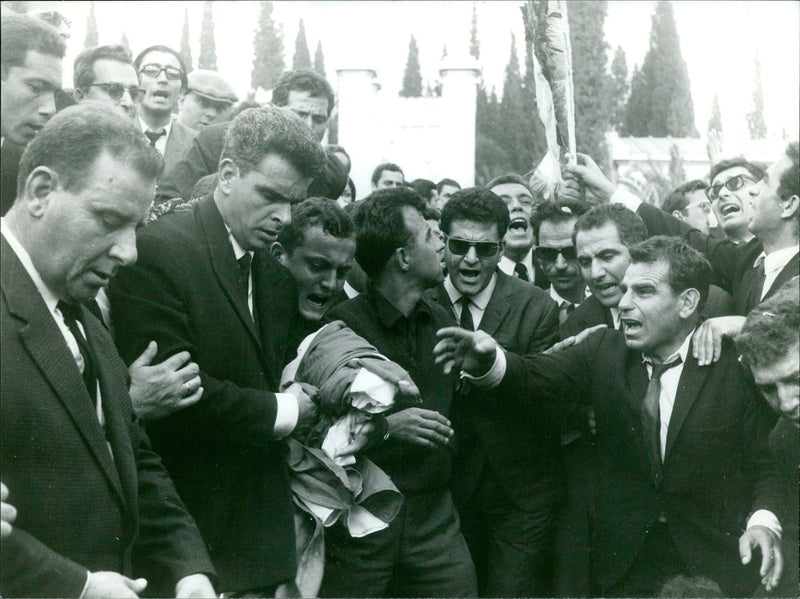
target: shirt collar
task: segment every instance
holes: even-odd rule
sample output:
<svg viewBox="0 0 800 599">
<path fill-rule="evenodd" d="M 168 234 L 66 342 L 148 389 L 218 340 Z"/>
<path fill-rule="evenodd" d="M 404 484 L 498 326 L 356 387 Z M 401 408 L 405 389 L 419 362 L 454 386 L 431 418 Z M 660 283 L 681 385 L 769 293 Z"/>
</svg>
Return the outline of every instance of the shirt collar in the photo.
<svg viewBox="0 0 800 599">
<path fill-rule="evenodd" d="M 778 271 L 785 267 L 788 263 L 800 250 L 799 246 L 792 246 L 769 253 L 768 255 L 762 252 L 756 260 L 756 262 L 763 257 L 765 273 L 770 273 Z"/>
<path fill-rule="evenodd" d="M 156 131 L 159 129 L 164 129 L 165 132 L 164 139 L 168 138 L 170 134 L 172 125 L 172 119 L 165 125 L 155 130 L 148 126 L 143 119 L 139 115 L 138 119 L 139 119 L 140 126 L 143 132 L 150 131 Z"/>
<path fill-rule="evenodd" d="M 619 328 L 620 320 L 620 314 L 619 309 L 615 307 L 614 307 L 609 308 L 612 317 L 612 321 L 615 329 Z"/>
<path fill-rule="evenodd" d="M 0 218 L 0 230 L 22 264 L 26 271 L 33 281 L 36 287 L 46 304 L 50 312 L 54 314 L 59 299 L 43 281 L 32 261 L 31 257 L 10 229 L 5 218 Z"/>
<path fill-rule="evenodd" d="M 369 283 L 365 295 L 369 302 L 374 306 L 379 318 L 387 328 L 391 329 L 399 321 L 405 319 L 410 321 L 414 319 L 417 313 L 425 313 L 430 314 L 430 310 L 424 297 L 418 301 L 410 318 L 406 319 L 405 315 L 399 310 L 385 297 Z"/>
<path fill-rule="evenodd" d="M 685 363 L 687 358 L 688 352 L 692 337 L 696 329 L 692 329 L 686 337 L 678 350 L 668 357 L 661 363 L 669 363 L 680 357 L 681 363 Z M 650 364 L 654 362 L 651 357 L 644 354 L 642 355 L 643 362 Z"/>
<path fill-rule="evenodd" d="M 228 237 L 233 249 L 235 258 L 238 261 L 245 253 L 249 253 L 252 258 L 254 252 L 244 250 L 235 238 L 230 228 L 226 224 L 225 226 L 226 230 L 228 234 Z"/>
<path fill-rule="evenodd" d="M 493 293 L 496 286 L 497 274 L 493 273 L 488 284 L 478 293 L 470 297 L 471 302 L 475 304 L 481 311 L 485 311 L 487 305 Z M 452 305 L 454 305 L 459 301 L 463 294 L 455 288 L 451 280 L 450 275 L 445 278 L 444 286 Z"/>
</svg>

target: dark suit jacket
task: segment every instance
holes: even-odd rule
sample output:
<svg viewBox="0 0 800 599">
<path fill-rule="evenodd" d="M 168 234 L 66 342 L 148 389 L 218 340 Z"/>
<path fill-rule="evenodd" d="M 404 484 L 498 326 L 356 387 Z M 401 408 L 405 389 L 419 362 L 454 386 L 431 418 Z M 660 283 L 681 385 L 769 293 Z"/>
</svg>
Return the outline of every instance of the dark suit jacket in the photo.
<svg viewBox="0 0 800 599">
<path fill-rule="evenodd" d="M 264 251 L 255 252 L 252 270 L 256 291 L 254 305 L 261 326 L 258 332 L 251 317 L 238 278 L 238 268 L 224 223 L 211 196 L 204 198 L 189 210 L 168 213 L 139 231 L 137 242 L 139 260 L 135 266 L 122 270 L 109 289 L 112 319 L 122 357 L 129 363 L 139 355 L 150 339 L 158 341 L 158 361 L 185 349 L 199 366 L 204 394 L 197 404 L 147 426 L 151 436 L 190 512 L 195 516 L 219 573 L 219 590 L 234 591 L 267 587 L 295 576 L 294 517 L 283 445 L 272 438 L 277 409 L 276 395 L 282 367 L 290 359 L 289 334 L 298 318 L 295 286 L 287 270 L 275 268 L 269 276 L 267 262 L 275 260 Z"/>
<path fill-rule="evenodd" d="M 758 585 L 758 564 L 745 568 L 739 561 L 738 540 L 750 511 L 763 508 L 778 514 L 781 503 L 778 476 L 768 456 L 766 438 L 776 419 L 743 373 L 732 345 L 725 343 L 719 363 L 700 368 L 689 349 L 670 422 L 661 484 L 657 489 L 652 482 L 640 424 L 640 409 L 648 384 L 648 375 L 640 353 L 627 348 L 622 333 L 611 329 L 597 332 L 580 344 L 553 354 L 524 358 L 509 353 L 507 371 L 495 394 L 500 402 L 514 397 L 530 405 L 543 399 L 591 403 L 596 414 L 597 482 L 594 500 L 595 524 L 592 544 L 594 577 L 606 588 L 624 576 L 645 541 L 649 529 L 663 512 L 671 533 L 690 573 L 714 578 L 729 595 L 748 596 Z"/>
<path fill-rule="evenodd" d="M 7 241 L 2 239 L 2 360 L 2 475 L 18 513 L 12 534 L 3 540 L 0 592 L 6 596 L 38 596 L 77 597 L 83 590 L 87 571 L 111 570 L 133 577 L 144 576 L 149 580 L 148 591 L 163 596 L 174 594 L 174 583 L 188 574 L 214 571 L 198 531 L 133 414 L 127 390 L 127 372 L 105 328 L 82 307 L 86 336 L 95 356 L 106 423 L 107 440 L 74 359 L 36 287 Z"/>
<path fill-rule="evenodd" d="M 763 245 L 755 238 L 746 244 L 737 245 L 726 239 L 722 240 L 705 235 L 676 218 L 646 203 L 642 203 L 637 212 L 645 223 L 651 235 L 671 235 L 684 237 L 690 245 L 704 254 L 711 264 L 718 278 L 716 283 L 731 294 L 733 298 L 733 313 L 745 316 L 762 300 L 751 297 L 753 287 L 753 264 L 763 250 Z M 767 299 L 785 283 L 800 273 L 800 264 L 797 253 L 781 271 L 763 298 Z"/>
<path fill-rule="evenodd" d="M 559 336 L 562 340 L 575 335 L 588 328 L 601 324 L 606 324 L 610 330 L 614 328 L 613 318 L 609 309 L 599 302 L 596 297 L 592 295 L 585 298 L 580 305 L 576 307 L 559 329 Z"/>
<path fill-rule="evenodd" d="M 507 404 L 500 409 L 486 409 L 484 398 L 487 392 L 468 386 L 466 394 L 456 395 L 451 411 L 451 418 L 458 440 L 451 485 L 456 506 L 469 500 L 477 487 L 484 465 L 488 461 L 502 486 L 517 506 L 523 509 L 531 509 L 553 501 L 557 490 L 555 475 L 557 465 L 558 427 L 554 419 L 545 419 L 532 423 L 522 416 L 518 408 Z M 547 349 L 557 340 L 558 312 L 556 304 L 541 289 L 498 271 L 496 285 L 478 328 L 490 335 L 507 350 L 521 354 L 535 354 Z M 443 284 L 436 288 L 438 303 L 452 312 L 452 305 Z"/>
<path fill-rule="evenodd" d="M 24 148 L 8 140 L 4 140 L 2 146 L 0 158 L 0 216 L 4 216 L 8 211 L 15 201 L 19 164 Z"/>
<path fill-rule="evenodd" d="M 191 145 L 193 140 L 197 135 L 197 131 L 182 125 L 173 119 L 169 136 L 166 143 L 164 155 L 165 167 L 164 171 L 165 173 L 173 167 L 183 156 Z"/>
</svg>

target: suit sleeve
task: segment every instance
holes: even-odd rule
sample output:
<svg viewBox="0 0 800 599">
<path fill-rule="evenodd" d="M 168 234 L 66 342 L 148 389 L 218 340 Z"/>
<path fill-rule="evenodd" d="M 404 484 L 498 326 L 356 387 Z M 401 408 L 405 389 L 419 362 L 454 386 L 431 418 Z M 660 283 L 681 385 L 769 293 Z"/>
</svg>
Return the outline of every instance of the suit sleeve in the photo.
<svg viewBox="0 0 800 599">
<path fill-rule="evenodd" d="M 0 591 L 4 596 L 21 597 L 27 596 L 44 597 L 80 597 L 87 581 L 88 569 L 60 555 L 29 534 L 15 526 L 11 534 L 2 541 L 2 551 L 0 551 Z"/>
<path fill-rule="evenodd" d="M 193 186 L 204 176 L 216 172 L 221 152 L 221 147 L 216 148 L 214 144 L 208 144 L 208 133 L 204 136 L 202 130 L 193 140 L 191 144 L 182 157 L 159 181 L 155 200 L 157 204 L 172 198 L 179 197 L 186 199 Z M 215 153 L 215 149 L 220 150 Z"/>
<path fill-rule="evenodd" d="M 528 335 L 524 349 L 525 354 L 536 354 L 546 350 L 558 341 L 558 309 L 556 303 L 542 292 L 538 298 L 534 297 L 529 310 L 530 314 L 524 320 L 527 329 L 524 334 Z"/>
<path fill-rule="evenodd" d="M 725 239 L 716 239 L 693 228 L 687 224 L 655 207 L 643 202 L 637 210 L 637 214 L 642 218 L 650 235 L 665 235 L 682 237 L 695 249 L 703 254 L 712 265 L 716 278 L 713 282 L 732 294 L 737 281 L 737 267 L 743 256 L 747 252 L 748 246 L 738 246 L 729 240 Z"/>
<path fill-rule="evenodd" d="M 181 351 L 188 351 L 194 361 L 198 361 L 195 324 L 189 311 L 187 286 L 202 288 L 203 282 L 195 279 L 189 262 L 197 257 L 197 249 L 167 244 L 159 237 L 144 230 L 137 237 L 139 260 L 134 266 L 123 269 L 113 281 L 109 289 L 112 317 L 120 355 L 127 364 L 140 355 L 151 339 L 159 344 L 155 362 L 159 362 Z M 155 423 L 166 431 L 175 426 L 190 432 L 193 438 L 201 439 L 212 434 L 231 443 L 252 446 L 266 446 L 273 441 L 277 404 L 275 394 L 264 389 L 241 387 L 227 380 L 211 375 L 199 361 L 203 395 L 199 402 Z M 219 339 L 219 351 L 234 351 L 225 347 L 225 339 Z"/>
</svg>

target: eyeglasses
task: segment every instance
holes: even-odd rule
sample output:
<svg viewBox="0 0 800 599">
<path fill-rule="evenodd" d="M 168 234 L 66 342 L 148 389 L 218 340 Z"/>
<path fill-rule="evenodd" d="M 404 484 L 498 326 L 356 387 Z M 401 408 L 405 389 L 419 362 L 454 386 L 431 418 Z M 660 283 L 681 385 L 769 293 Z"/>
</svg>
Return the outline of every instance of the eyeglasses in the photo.
<svg viewBox="0 0 800 599">
<path fill-rule="evenodd" d="M 713 201 L 717 199 L 721 190 L 724 187 L 730 191 L 736 191 L 742 188 L 746 182 L 751 183 L 757 183 L 757 181 L 748 175 L 740 174 L 729 179 L 723 183 L 718 183 L 713 185 L 706 189 L 706 194 L 709 200 Z"/>
<path fill-rule="evenodd" d="M 577 260 L 577 254 L 575 246 L 569 246 L 558 248 L 552 247 L 540 246 L 535 249 L 536 256 L 542 261 L 547 262 L 554 262 L 557 258 L 559 254 L 567 261 L 573 260 Z"/>
<path fill-rule="evenodd" d="M 489 258 L 495 256 L 498 252 L 500 248 L 500 243 L 496 242 L 478 241 L 471 241 L 455 238 L 447 238 L 447 246 L 450 252 L 454 255 L 462 256 L 467 254 L 470 248 L 474 246 L 476 255 L 480 258 Z"/>
<path fill-rule="evenodd" d="M 94 84 L 91 84 L 90 87 L 98 87 L 102 89 L 107 93 L 109 97 L 115 101 L 120 101 L 127 90 L 133 102 L 135 103 L 140 101 L 144 94 L 144 90 L 136 86 L 125 87 L 121 84 L 115 83 L 98 83 Z"/>
<path fill-rule="evenodd" d="M 702 211 L 706 213 L 710 213 L 711 209 L 711 203 L 705 200 L 700 201 L 689 204 L 682 210 L 687 211 L 691 208 L 695 207 L 699 207 Z"/>
<path fill-rule="evenodd" d="M 162 66 L 155 64 L 147 64 L 140 68 L 140 73 L 154 79 L 158 77 L 163 72 L 164 72 L 168 80 L 178 80 L 182 79 L 182 71 L 178 68 L 170 66 Z"/>
</svg>

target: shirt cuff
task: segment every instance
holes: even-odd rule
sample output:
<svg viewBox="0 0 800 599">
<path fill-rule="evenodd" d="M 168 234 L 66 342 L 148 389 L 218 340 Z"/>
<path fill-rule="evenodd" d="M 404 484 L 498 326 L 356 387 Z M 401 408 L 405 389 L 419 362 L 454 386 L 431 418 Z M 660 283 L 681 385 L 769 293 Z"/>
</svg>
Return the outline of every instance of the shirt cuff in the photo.
<svg viewBox="0 0 800 599">
<path fill-rule="evenodd" d="M 618 187 L 609 200 L 611 204 L 620 204 L 634 212 L 636 212 L 643 201 L 632 193 L 620 187 Z"/>
<path fill-rule="evenodd" d="M 87 570 L 86 576 L 86 580 L 82 591 L 78 599 L 83 599 L 88 589 L 91 572 Z"/>
<path fill-rule="evenodd" d="M 770 510 L 760 509 L 754 512 L 747 521 L 747 529 L 757 525 L 763 526 L 771 530 L 780 538 L 782 537 L 782 527 L 777 517 Z"/>
<path fill-rule="evenodd" d="M 469 380 L 479 387 L 488 388 L 492 388 L 497 387 L 502 380 L 505 374 L 507 366 L 507 361 L 504 349 L 497 347 L 494 363 L 487 373 L 479 377 L 475 377 L 463 371 L 461 373 L 462 378 Z"/>
<path fill-rule="evenodd" d="M 290 393 L 276 393 L 277 410 L 273 432 L 274 439 L 282 439 L 290 435 L 293 431 L 297 424 L 299 413 L 299 408 L 295 396 Z"/>
</svg>

